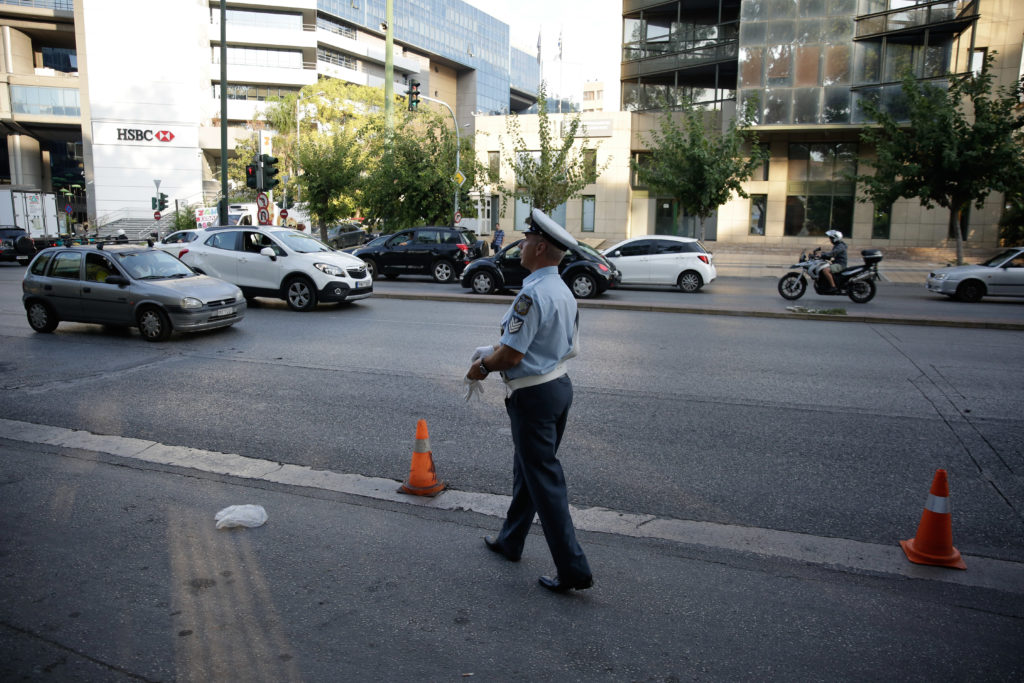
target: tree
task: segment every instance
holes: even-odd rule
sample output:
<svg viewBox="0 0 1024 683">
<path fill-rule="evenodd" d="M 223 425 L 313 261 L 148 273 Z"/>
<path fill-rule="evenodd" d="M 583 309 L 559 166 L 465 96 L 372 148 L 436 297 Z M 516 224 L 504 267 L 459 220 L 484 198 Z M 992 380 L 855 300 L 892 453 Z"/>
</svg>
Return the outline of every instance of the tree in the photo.
<svg viewBox="0 0 1024 683">
<path fill-rule="evenodd" d="M 863 194 L 860 200 L 886 207 L 898 198 L 917 198 L 924 207 L 940 206 L 949 210 L 949 232 L 956 237 L 957 264 L 963 264 L 963 242 L 966 237 L 967 214 L 972 202 L 979 209 L 992 191 L 1007 192 L 1021 187 L 1024 176 L 1024 159 L 1022 155 L 1024 116 L 1019 107 L 1023 84 L 999 88 L 993 93 L 993 52 L 988 55 L 981 73 L 950 77 L 948 90 L 917 81 L 908 73 L 902 83 L 904 117 L 885 109 L 876 101 L 865 98 L 861 103 L 867 115 L 877 125 L 862 131 L 861 140 L 875 148 L 876 158 L 869 163 L 874 169 L 874 175 L 857 175 Z"/>
<path fill-rule="evenodd" d="M 502 158 L 512 169 L 514 178 L 513 187 L 502 187 L 502 216 L 509 196 L 527 202 L 534 208 L 549 212 L 567 201 L 578 197 L 586 186 L 595 182 L 610 163 L 610 159 L 598 167 L 593 156 L 598 146 L 589 148 L 584 144 L 576 146 L 576 135 L 582 122 L 579 113 L 568 119 L 561 136 L 554 134 L 549 116 L 545 88 L 542 82 L 538 98 L 538 127 L 539 151 L 533 154 L 523 136 L 519 116 L 513 113 L 506 121 L 506 133 L 515 150 L 511 154 L 505 145 L 505 140 L 501 140 Z"/>
<path fill-rule="evenodd" d="M 302 139 L 297 158 L 305 173 L 298 179 L 303 192 L 304 202 L 311 217 L 320 228 L 321 238 L 325 242 L 328 225 L 352 214 L 358 208 L 358 196 L 364 162 L 363 143 L 358 131 L 351 127 L 336 126 L 329 134 L 313 134 L 310 139 Z"/>
<path fill-rule="evenodd" d="M 686 214 L 699 217 L 700 222 L 699 239 L 704 240 L 706 220 L 735 193 L 741 197 L 748 197 L 742 186 L 764 162 L 765 152 L 758 144 L 757 135 L 748 127 L 753 120 L 756 102 L 750 99 L 739 117 L 732 119 L 723 134 L 709 128 L 705 111 L 686 100 L 681 110 L 682 128 L 677 122 L 678 115 L 666 106 L 659 117 L 659 130 L 651 130 L 648 140 L 650 155 L 643 164 L 631 159 L 631 166 L 641 184 L 648 186 L 653 193 L 673 198 Z M 744 147 L 749 145 L 750 155 L 743 154 Z"/>
<path fill-rule="evenodd" d="M 372 162 L 368 164 L 362 199 L 368 217 L 379 223 L 384 231 L 389 232 L 416 225 L 452 225 L 455 191 L 460 193 L 460 206 L 472 211 L 468 191 L 476 185 L 476 178 L 482 175 L 469 139 L 460 138 L 460 169 L 468 181 L 460 188 L 454 180 L 456 137 L 447 115 L 425 109 L 411 113 L 395 109 L 393 135 L 389 133 L 383 115 L 371 117 L 366 126 L 366 140 Z"/>
</svg>

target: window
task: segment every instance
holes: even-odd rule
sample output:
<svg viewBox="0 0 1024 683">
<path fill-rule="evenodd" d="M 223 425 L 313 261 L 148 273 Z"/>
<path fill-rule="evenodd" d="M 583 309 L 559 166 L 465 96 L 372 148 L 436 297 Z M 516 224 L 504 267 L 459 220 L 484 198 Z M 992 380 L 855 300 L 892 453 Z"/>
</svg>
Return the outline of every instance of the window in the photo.
<svg viewBox="0 0 1024 683">
<path fill-rule="evenodd" d="M 238 232 L 235 231 L 217 232 L 206 240 L 205 244 L 210 247 L 228 250 L 235 250 Z"/>
<path fill-rule="evenodd" d="M 987 53 L 987 48 L 975 48 L 971 54 L 971 65 L 970 67 L 972 75 L 977 76 L 981 74 L 984 68 L 985 60 Z"/>
<path fill-rule="evenodd" d="M 93 282 L 105 282 L 110 275 L 117 274 L 115 268 L 106 257 L 98 253 L 86 253 L 86 273 L 85 280 Z"/>
<path fill-rule="evenodd" d="M 496 183 L 500 178 L 500 151 L 488 151 L 488 170 L 491 181 Z"/>
<path fill-rule="evenodd" d="M 654 253 L 659 254 L 669 254 L 686 253 L 696 251 L 695 243 L 681 242 L 666 240 L 654 240 Z"/>
<path fill-rule="evenodd" d="M 31 268 L 31 272 L 36 275 L 42 275 L 45 271 L 47 266 L 53 255 L 52 253 L 44 253 L 36 259 Z"/>
<path fill-rule="evenodd" d="M 766 143 L 760 143 L 759 147 L 763 155 L 763 159 L 760 179 L 765 181 L 769 180 L 770 158 L 770 146 Z"/>
<path fill-rule="evenodd" d="M 794 143 L 789 146 L 789 163 L 788 192 L 784 225 L 784 236 L 822 236 L 828 229 L 835 229 L 850 235 L 853 219 L 855 185 L 852 177 L 856 172 L 856 157 L 857 147 L 855 143 Z"/>
<path fill-rule="evenodd" d="M 596 150 L 592 149 L 583 149 L 584 159 L 584 171 L 585 177 L 588 183 L 596 182 L 597 176 L 597 169 Z"/>
<path fill-rule="evenodd" d="M 767 194 L 754 194 L 750 196 L 750 212 L 749 235 L 765 235 L 766 223 Z"/>
<path fill-rule="evenodd" d="M 594 232 L 595 228 L 595 217 L 596 197 L 593 195 L 584 195 L 582 198 L 582 217 L 581 232 Z"/>
<path fill-rule="evenodd" d="M 892 204 L 886 206 L 875 204 L 873 208 L 872 235 L 872 239 L 890 239 L 891 217 Z"/>
<path fill-rule="evenodd" d="M 631 257 L 648 255 L 652 250 L 652 240 L 639 240 L 624 245 L 617 250 L 622 257 Z"/>
<path fill-rule="evenodd" d="M 57 278 L 72 279 L 76 280 L 80 278 L 80 269 L 83 255 L 79 252 L 62 252 L 57 255 L 54 260 L 54 264 L 51 272 L 51 276 Z"/>
</svg>

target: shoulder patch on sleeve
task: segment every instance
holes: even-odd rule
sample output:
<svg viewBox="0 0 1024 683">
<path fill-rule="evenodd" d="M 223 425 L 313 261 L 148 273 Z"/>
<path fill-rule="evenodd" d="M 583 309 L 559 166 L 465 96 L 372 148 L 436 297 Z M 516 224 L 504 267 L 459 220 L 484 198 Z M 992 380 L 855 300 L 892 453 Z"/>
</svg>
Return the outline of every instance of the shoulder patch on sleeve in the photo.
<svg viewBox="0 0 1024 683">
<path fill-rule="evenodd" d="M 533 304 L 532 298 L 528 295 L 521 293 L 514 303 L 514 312 L 520 315 L 525 315 L 530 309 Z"/>
<path fill-rule="evenodd" d="M 508 323 L 508 331 L 510 334 L 514 334 L 518 332 L 522 327 L 524 322 L 520 317 L 512 316 Z"/>
</svg>

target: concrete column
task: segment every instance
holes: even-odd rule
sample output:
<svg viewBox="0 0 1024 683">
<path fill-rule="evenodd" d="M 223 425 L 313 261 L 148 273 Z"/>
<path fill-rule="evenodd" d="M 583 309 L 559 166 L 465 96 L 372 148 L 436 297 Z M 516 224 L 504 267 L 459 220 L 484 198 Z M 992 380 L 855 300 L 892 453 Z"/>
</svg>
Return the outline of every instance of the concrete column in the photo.
<svg viewBox="0 0 1024 683">
<path fill-rule="evenodd" d="M 10 162 L 11 180 L 12 185 L 22 185 L 33 188 L 42 188 L 42 173 L 40 147 L 38 140 L 26 135 L 8 135 L 8 150 Z"/>
</svg>

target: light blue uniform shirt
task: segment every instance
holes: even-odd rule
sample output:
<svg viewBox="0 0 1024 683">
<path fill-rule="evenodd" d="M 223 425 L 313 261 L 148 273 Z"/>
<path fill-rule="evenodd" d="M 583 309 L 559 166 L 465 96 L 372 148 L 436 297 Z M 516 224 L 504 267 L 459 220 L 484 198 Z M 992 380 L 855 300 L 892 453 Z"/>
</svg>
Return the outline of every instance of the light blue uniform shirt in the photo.
<svg viewBox="0 0 1024 683">
<path fill-rule="evenodd" d="M 522 361 L 516 366 L 502 373 L 507 380 L 548 373 L 573 349 L 577 314 L 577 302 L 560 277 L 556 265 L 537 269 L 527 277 L 520 292 L 501 321 L 501 343 L 524 354 Z"/>
</svg>

